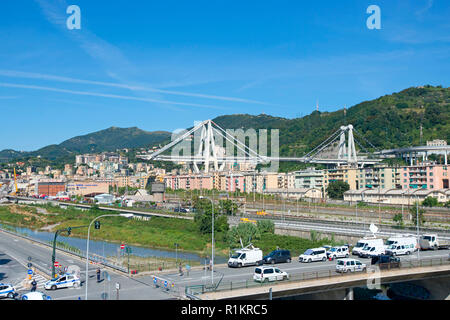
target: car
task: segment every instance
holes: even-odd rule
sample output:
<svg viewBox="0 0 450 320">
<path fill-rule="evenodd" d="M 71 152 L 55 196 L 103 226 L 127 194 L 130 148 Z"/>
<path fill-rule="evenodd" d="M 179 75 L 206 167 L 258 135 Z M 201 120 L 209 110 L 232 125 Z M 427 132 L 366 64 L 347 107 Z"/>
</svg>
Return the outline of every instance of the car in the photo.
<svg viewBox="0 0 450 320">
<path fill-rule="evenodd" d="M 348 246 L 334 246 L 336 247 L 332 247 L 326 252 L 327 256 L 328 259 L 333 260 L 337 258 L 348 258 L 349 256 L 349 250 Z"/>
<path fill-rule="evenodd" d="M 396 257 L 392 255 L 382 255 L 378 256 L 372 257 L 371 262 L 372 265 L 378 265 L 380 269 L 400 268 L 401 265 L 400 258 Z"/>
<path fill-rule="evenodd" d="M 263 267 L 259 267 L 255 268 L 253 279 L 256 281 L 261 282 L 277 281 L 290 279 L 289 278 L 289 274 L 283 271 L 276 267 L 271 267 L 261 266 Z"/>
<path fill-rule="evenodd" d="M 14 298 L 15 292 L 15 288 L 10 284 L 8 284 L 0 283 L 0 298 Z"/>
<path fill-rule="evenodd" d="M 365 272 L 367 268 L 366 264 L 362 263 L 358 260 L 350 258 L 345 258 L 343 259 L 338 259 L 337 261 L 336 268 L 336 272 L 344 273 L 360 271 Z"/>
<path fill-rule="evenodd" d="M 299 262 L 307 262 L 307 263 L 315 261 L 326 261 L 327 257 L 325 248 L 312 248 L 314 249 L 309 249 L 304 252 L 303 254 L 299 256 Z"/>
<path fill-rule="evenodd" d="M 263 257 L 263 262 L 267 264 L 283 263 L 284 262 L 290 263 L 291 261 L 291 254 L 289 250 L 282 250 L 278 249 L 273 251 L 267 255 Z"/>
<path fill-rule="evenodd" d="M 174 212 L 187 213 L 188 213 L 188 210 L 184 208 L 178 208 L 178 207 L 174 209 Z"/>
<path fill-rule="evenodd" d="M 71 287 L 78 288 L 81 284 L 81 282 L 79 278 L 74 274 L 65 274 L 57 278 L 53 279 L 50 280 L 45 283 L 44 288 L 47 290 L 55 290 L 61 288 L 66 288 Z"/>
<path fill-rule="evenodd" d="M 265 211 L 263 210 L 261 211 L 257 211 L 256 214 L 261 216 L 265 216 L 269 214 Z"/>
<path fill-rule="evenodd" d="M 20 299 L 23 300 L 51 300 L 51 297 L 41 292 L 37 291 L 33 292 L 30 292 L 22 295 Z"/>
</svg>

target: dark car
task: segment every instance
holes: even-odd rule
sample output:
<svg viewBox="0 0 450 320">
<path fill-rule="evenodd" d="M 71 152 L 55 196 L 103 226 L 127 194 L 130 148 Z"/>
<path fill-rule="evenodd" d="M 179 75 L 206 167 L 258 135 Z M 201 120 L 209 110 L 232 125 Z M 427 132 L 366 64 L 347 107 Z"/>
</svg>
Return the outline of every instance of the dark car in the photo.
<svg viewBox="0 0 450 320">
<path fill-rule="evenodd" d="M 187 213 L 188 212 L 187 209 L 183 208 L 178 208 L 178 207 L 174 209 L 174 212 Z"/>
<path fill-rule="evenodd" d="M 384 269 L 399 268 L 400 266 L 400 258 L 392 256 L 393 255 L 379 255 L 381 256 L 376 256 L 371 259 L 371 264 L 374 265 L 378 265 L 380 269 Z"/>
<path fill-rule="evenodd" d="M 291 261 L 291 254 L 289 250 L 274 250 L 263 258 L 263 262 L 267 264 L 283 263 L 284 262 L 290 263 Z"/>
</svg>

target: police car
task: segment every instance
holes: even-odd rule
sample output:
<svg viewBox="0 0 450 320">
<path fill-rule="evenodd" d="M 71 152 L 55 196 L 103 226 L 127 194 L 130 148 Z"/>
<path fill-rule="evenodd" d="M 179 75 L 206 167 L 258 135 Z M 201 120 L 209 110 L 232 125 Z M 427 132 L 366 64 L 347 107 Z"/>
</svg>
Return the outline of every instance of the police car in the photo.
<svg viewBox="0 0 450 320">
<path fill-rule="evenodd" d="M 52 300 L 51 297 L 41 292 L 35 291 L 36 292 L 31 292 L 24 294 L 21 296 L 21 300 Z"/>
<path fill-rule="evenodd" d="M 44 288 L 47 290 L 55 290 L 61 288 L 66 288 L 71 287 L 78 288 L 81 284 L 81 282 L 79 278 L 74 274 L 65 274 L 55 279 L 50 280 L 45 283 Z"/>
<path fill-rule="evenodd" d="M 13 286 L 9 284 L 0 283 L 0 298 L 14 298 L 15 294 L 15 290 Z"/>
</svg>

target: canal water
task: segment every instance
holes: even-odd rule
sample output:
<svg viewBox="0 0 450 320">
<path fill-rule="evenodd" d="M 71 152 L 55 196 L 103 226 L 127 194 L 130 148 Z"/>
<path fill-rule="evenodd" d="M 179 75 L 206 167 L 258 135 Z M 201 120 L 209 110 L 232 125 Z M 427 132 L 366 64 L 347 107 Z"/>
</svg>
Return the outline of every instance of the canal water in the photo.
<svg viewBox="0 0 450 320">
<path fill-rule="evenodd" d="M 145 247 L 128 245 L 131 247 L 132 255 L 143 257 L 174 258 L 192 261 L 197 261 L 204 265 L 206 257 L 202 257 L 198 254 L 185 252 L 162 250 Z M 121 254 L 120 243 L 116 243 L 96 240 L 89 240 L 89 252 L 105 257 L 118 256 Z M 15 232 L 46 243 L 53 242 L 54 237 L 54 233 L 34 230 L 22 227 L 16 227 L 8 225 L 5 229 L 8 230 L 15 230 Z M 65 243 L 80 250 L 84 253 L 86 252 L 87 239 L 58 235 L 57 241 Z M 214 256 L 215 263 L 226 263 L 227 259 L 226 257 Z M 4 228 L 2 224 L 0 224 L 0 228 Z"/>
</svg>

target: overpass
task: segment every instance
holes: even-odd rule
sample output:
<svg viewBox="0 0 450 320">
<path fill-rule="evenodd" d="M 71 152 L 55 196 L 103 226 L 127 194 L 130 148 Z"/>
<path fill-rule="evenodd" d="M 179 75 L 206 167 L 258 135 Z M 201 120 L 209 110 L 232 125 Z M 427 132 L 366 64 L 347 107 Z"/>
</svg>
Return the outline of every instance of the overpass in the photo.
<svg viewBox="0 0 450 320">
<path fill-rule="evenodd" d="M 422 160 L 428 160 L 428 154 L 430 153 L 444 154 L 444 162 L 446 166 L 448 163 L 448 154 L 450 154 L 450 145 L 441 145 L 439 146 L 419 146 L 399 148 L 379 151 L 380 152 L 374 152 L 374 154 L 383 157 L 390 155 L 399 156 L 404 159 L 410 161 L 410 165 L 413 165 L 413 160 L 418 158 L 420 153 L 422 156 Z"/>
<path fill-rule="evenodd" d="M 358 287 L 373 286 L 374 288 L 377 284 L 386 284 L 398 282 L 441 278 L 450 276 L 450 261 L 446 258 L 430 258 L 432 259 L 411 260 L 402 263 L 401 268 L 381 270 L 369 266 L 367 272 L 347 274 L 338 274 L 332 270 L 327 270 L 291 275 L 289 280 L 281 281 L 274 283 L 266 284 L 262 284 L 252 281 L 247 281 L 220 283 L 214 287 L 210 287 L 203 285 L 186 287 L 186 297 L 191 299 L 210 300 L 238 300 L 247 299 L 254 300 L 269 299 L 269 289 L 271 289 L 271 294 L 273 299 L 286 298 L 310 294 L 328 294 L 336 291 L 341 298 L 352 299 L 353 295 L 353 288 Z"/>
</svg>

